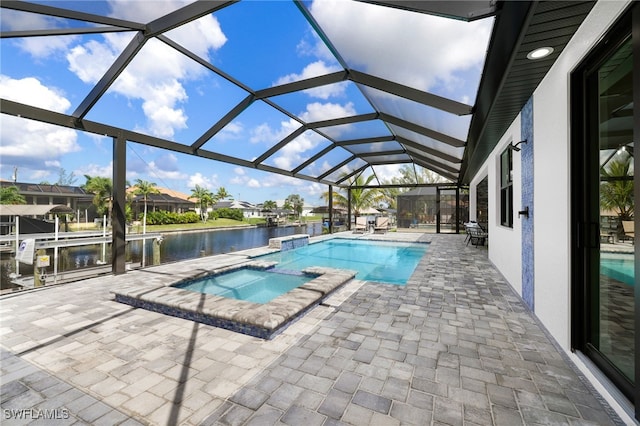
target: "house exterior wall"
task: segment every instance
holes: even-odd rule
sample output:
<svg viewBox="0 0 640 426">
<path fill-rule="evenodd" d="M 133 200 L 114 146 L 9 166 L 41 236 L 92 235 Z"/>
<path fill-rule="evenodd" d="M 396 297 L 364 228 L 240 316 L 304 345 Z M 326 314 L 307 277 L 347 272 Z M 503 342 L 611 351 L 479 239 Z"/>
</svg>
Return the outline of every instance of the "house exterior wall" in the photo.
<svg viewBox="0 0 640 426">
<path fill-rule="evenodd" d="M 521 285 L 522 281 L 521 230 L 521 223 L 517 216 L 517 212 L 520 208 L 521 193 L 520 160 L 518 153 L 513 154 L 513 190 L 514 210 L 513 229 L 500 225 L 500 209 L 499 205 L 500 183 L 500 155 L 511 142 L 516 143 L 520 140 L 520 116 L 518 116 L 500 140 L 479 172 L 470 183 L 471 194 L 476 194 L 478 185 L 482 179 L 488 176 L 489 195 L 488 229 L 489 237 L 489 259 L 500 271 L 517 292 L 522 296 Z M 472 195 L 473 202 L 470 206 L 470 217 L 475 221 L 476 209 L 476 197 Z"/>
<path fill-rule="evenodd" d="M 585 57 L 628 6 L 631 1 L 599 1 L 533 94 L 533 132 L 535 148 L 533 152 L 533 202 L 536 211 L 532 216 L 534 232 L 534 313 L 570 357 L 623 418 L 630 419 L 579 356 L 571 352 L 570 338 L 571 322 L 571 274 L 570 265 L 571 251 L 570 194 L 570 97 L 569 88 L 571 72 Z M 477 185 L 487 175 L 489 179 L 489 258 L 502 273 L 516 291 L 522 296 L 522 248 L 521 220 L 517 216 L 517 211 L 521 209 L 521 154 L 515 151 L 513 158 L 514 182 L 514 227 L 510 229 L 500 226 L 499 173 L 500 154 L 512 139 L 514 143 L 520 140 L 521 114 L 511 125 L 478 173 L 471 182 L 471 195 L 475 194 Z M 475 217 L 475 200 L 470 210 Z"/>
</svg>

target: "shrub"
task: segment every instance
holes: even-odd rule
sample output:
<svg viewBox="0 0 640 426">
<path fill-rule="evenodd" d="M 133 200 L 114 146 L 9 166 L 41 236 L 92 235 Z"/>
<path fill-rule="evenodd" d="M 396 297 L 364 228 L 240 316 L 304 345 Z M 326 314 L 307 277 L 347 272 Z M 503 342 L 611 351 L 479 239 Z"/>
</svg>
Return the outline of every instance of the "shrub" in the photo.
<svg viewBox="0 0 640 426">
<path fill-rule="evenodd" d="M 199 216 L 196 212 L 190 211 L 185 213 L 181 215 L 184 221 L 184 223 L 196 223 L 200 221 L 200 217 Z"/>
<path fill-rule="evenodd" d="M 214 216 L 217 218 L 226 218 L 241 221 L 244 219 L 242 211 L 239 209 L 221 208 L 214 211 Z"/>
<path fill-rule="evenodd" d="M 156 211 L 152 212 L 147 212 L 147 225 L 157 225 L 180 224 L 195 223 L 199 221 L 199 216 L 194 212 L 187 212 L 182 214 L 165 211 Z"/>
</svg>

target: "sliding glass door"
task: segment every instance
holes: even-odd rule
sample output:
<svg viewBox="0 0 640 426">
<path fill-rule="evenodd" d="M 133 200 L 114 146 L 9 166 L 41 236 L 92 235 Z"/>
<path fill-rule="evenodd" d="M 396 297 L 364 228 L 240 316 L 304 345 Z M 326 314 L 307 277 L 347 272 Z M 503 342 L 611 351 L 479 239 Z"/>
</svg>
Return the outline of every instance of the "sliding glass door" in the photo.
<svg viewBox="0 0 640 426">
<path fill-rule="evenodd" d="M 639 14 L 637 6 L 621 19 L 607 36 L 572 75 L 572 183 L 573 255 L 572 259 L 573 289 L 572 341 L 574 348 L 583 352 L 595 363 L 637 408 L 638 398 L 637 373 L 638 367 L 636 352 L 638 337 L 636 330 L 636 271 L 637 248 L 635 233 L 638 222 L 635 218 L 635 196 L 637 192 L 635 149 L 638 133 L 639 112 L 633 101 L 638 99 L 637 63 L 638 39 L 632 32 L 633 13 Z"/>
</svg>

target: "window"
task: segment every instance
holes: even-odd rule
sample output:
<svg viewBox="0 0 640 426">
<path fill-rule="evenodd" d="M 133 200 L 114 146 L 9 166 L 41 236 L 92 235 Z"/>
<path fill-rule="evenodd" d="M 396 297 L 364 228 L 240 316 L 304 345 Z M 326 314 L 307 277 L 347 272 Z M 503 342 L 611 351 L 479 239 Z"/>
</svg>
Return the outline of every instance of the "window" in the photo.
<svg viewBox="0 0 640 426">
<path fill-rule="evenodd" d="M 501 226 L 513 227 L 513 183 L 512 178 L 513 174 L 512 159 L 512 150 L 508 148 L 501 153 L 500 168 L 500 219 Z"/>
</svg>

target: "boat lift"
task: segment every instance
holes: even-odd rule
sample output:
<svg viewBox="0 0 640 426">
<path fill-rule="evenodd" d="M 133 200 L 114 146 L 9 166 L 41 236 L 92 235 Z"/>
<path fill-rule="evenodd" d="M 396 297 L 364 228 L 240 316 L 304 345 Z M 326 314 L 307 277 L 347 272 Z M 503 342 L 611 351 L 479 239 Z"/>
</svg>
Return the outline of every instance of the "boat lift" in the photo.
<svg viewBox="0 0 640 426">
<path fill-rule="evenodd" d="M 90 245 L 102 245 L 102 261 L 106 266 L 106 246 L 112 242 L 112 234 L 106 230 L 106 217 L 101 231 L 58 232 L 59 220 L 56 216 L 55 233 L 19 234 L 19 217 L 15 216 L 15 233 L 0 236 L 0 245 L 6 248 L 13 246 L 13 252 L 16 256 L 21 242 L 30 239 L 35 241 L 34 249 L 36 254 L 34 276 L 34 285 L 38 284 L 43 285 L 48 278 L 44 272 L 49 264 L 49 258 L 41 252 L 52 248 L 54 252 L 53 261 L 54 270 L 53 275 L 53 283 L 58 283 L 58 253 L 60 248 L 74 247 Z M 155 240 L 158 245 L 163 241 L 162 233 L 145 233 L 141 234 L 126 234 L 125 242 Z M 13 282 L 24 287 L 24 280 L 19 280 L 20 275 L 19 270 L 20 261 L 16 257 L 16 273 L 12 274 Z M 85 269 L 81 271 L 86 275 Z M 70 271 L 64 274 L 69 275 Z"/>
</svg>

